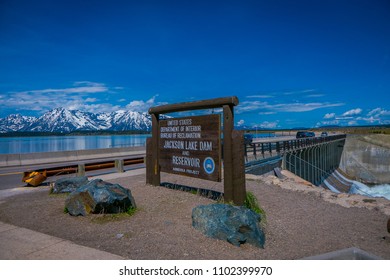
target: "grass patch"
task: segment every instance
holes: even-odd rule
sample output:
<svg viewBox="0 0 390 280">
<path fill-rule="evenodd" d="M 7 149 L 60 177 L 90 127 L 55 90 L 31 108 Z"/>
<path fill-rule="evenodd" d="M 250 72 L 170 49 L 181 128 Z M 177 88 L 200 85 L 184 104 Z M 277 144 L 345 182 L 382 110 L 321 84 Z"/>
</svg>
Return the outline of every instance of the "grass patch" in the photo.
<svg viewBox="0 0 390 280">
<path fill-rule="evenodd" d="M 196 190 L 191 190 L 190 193 L 196 195 L 198 194 L 198 191 Z"/>
<path fill-rule="evenodd" d="M 126 219 L 134 215 L 140 209 L 131 206 L 125 211 L 120 213 L 110 214 L 91 214 L 91 221 L 99 224 L 103 224 L 111 222 L 119 221 L 125 219 Z"/>
<path fill-rule="evenodd" d="M 251 192 L 247 191 L 246 194 L 246 198 L 244 202 L 244 206 L 253 211 L 261 215 L 262 220 L 262 224 L 266 222 L 266 214 L 263 208 L 261 208 L 255 195 Z"/>
<path fill-rule="evenodd" d="M 93 214 L 91 213 L 86 216 L 86 217 L 90 219 L 91 222 L 94 222 L 100 224 L 104 224 L 109 222 L 118 221 L 129 218 L 130 217 L 134 215 L 139 209 L 132 206 L 130 206 L 130 207 L 126 209 L 127 210 L 123 212 L 110 214 L 108 213 Z M 63 213 L 65 214 L 69 214 L 69 210 L 65 207 L 64 206 Z"/>
<path fill-rule="evenodd" d="M 243 206 L 255 212 L 256 213 L 261 215 L 261 225 L 265 226 L 266 222 L 266 213 L 264 209 L 260 206 L 258 201 L 255 195 L 251 192 L 247 191 L 246 193 L 246 197 Z M 231 201 L 224 201 L 224 199 L 222 197 L 217 200 L 217 203 L 221 203 L 230 205 L 235 206 L 237 206 Z"/>
<path fill-rule="evenodd" d="M 125 212 L 126 214 L 130 216 L 134 215 L 137 211 L 137 208 L 131 206 L 131 207 L 128 208 Z"/>
<path fill-rule="evenodd" d="M 51 197 L 57 197 L 61 198 L 61 197 L 65 198 L 69 196 L 70 193 L 57 193 L 49 192 L 48 196 L 49 195 Z"/>
</svg>

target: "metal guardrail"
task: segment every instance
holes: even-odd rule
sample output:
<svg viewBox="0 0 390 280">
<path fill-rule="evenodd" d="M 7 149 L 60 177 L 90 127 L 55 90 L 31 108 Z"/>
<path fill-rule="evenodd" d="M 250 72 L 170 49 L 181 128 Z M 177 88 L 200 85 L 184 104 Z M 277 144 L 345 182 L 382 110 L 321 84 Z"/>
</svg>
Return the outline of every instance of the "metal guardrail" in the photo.
<svg viewBox="0 0 390 280">
<path fill-rule="evenodd" d="M 245 145 L 245 158 L 246 162 L 271 157 L 278 155 L 282 155 L 286 152 L 297 150 L 329 142 L 346 138 L 346 134 L 338 134 L 336 135 L 327 136 L 321 137 L 316 137 L 293 139 L 289 140 L 279 141 L 272 140 L 268 142 L 254 143 Z"/>
<path fill-rule="evenodd" d="M 97 161 L 85 163 L 81 163 L 69 165 L 63 165 L 55 167 L 47 168 L 42 168 L 30 171 L 23 172 L 23 177 L 22 181 L 34 186 L 38 185 L 44 181 L 49 177 L 76 173 L 80 176 L 84 176 L 86 171 L 90 171 L 111 168 L 115 168 L 118 173 L 124 172 L 124 166 L 136 164 L 141 164 L 145 162 L 145 157 L 133 157 L 131 158 L 120 159 L 116 159 L 101 161 Z"/>
<path fill-rule="evenodd" d="M 31 153 L 9 154 L 0 154 L 0 168 L 19 167 L 42 165 L 60 164 L 68 162 L 74 162 L 94 160 L 100 160 L 104 159 L 109 160 L 113 158 L 125 158 L 146 153 L 145 148 L 146 147 L 140 146 L 131 147 L 113 148 L 77 150 L 45 152 Z"/>
<path fill-rule="evenodd" d="M 133 157 L 135 158 L 121 159 L 116 159 L 103 161 L 99 161 L 86 163 L 80 163 L 76 165 L 63 166 L 51 168 L 36 170 L 41 172 L 46 170 L 48 176 L 55 176 L 61 174 L 79 173 L 82 172 L 102 169 L 111 168 L 116 168 L 118 172 L 123 172 L 123 167 L 128 165 L 144 163 L 144 157 Z"/>
</svg>

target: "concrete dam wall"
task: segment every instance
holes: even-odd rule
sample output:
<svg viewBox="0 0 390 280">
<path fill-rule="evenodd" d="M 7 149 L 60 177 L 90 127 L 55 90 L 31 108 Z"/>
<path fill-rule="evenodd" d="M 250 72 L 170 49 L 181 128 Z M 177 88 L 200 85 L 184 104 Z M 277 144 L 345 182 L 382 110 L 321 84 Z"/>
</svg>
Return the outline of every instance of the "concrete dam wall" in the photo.
<svg viewBox="0 0 390 280">
<path fill-rule="evenodd" d="M 355 180 L 368 184 L 390 184 L 390 135 L 374 134 L 372 135 L 348 135 L 346 141 L 341 158 L 339 168 Z"/>
</svg>

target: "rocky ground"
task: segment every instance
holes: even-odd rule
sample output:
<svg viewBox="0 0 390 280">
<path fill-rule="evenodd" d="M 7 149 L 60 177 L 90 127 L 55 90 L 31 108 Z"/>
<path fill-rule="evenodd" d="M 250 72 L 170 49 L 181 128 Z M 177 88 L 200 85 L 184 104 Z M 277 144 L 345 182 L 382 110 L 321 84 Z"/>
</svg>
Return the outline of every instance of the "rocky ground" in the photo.
<svg viewBox="0 0 390 280">
<path fill-rule="evenodd" d="M 390 259 L 390 236 L 386 227 L 390 214 L 390 201 L 383 199 L 371 199 L 357 195 L 337 194 L 315 187 L 288 173 L 283 173 L 289 177 L 281 180 L 272 175 L 264 176 L 247 175 L 247 190 L 255 194 L 266 213 L 266 222 L 264 226 L 266 241 L 264 250 L 247 244 L 236 247 L 224 241 L 208 238 L 193 228 L 191 216 L 192 210 L 197 205 L 216 203 L 215 201 L 191 193 L 145 185 L 145 174 L 106 180 L 130 189 L 136 201 L 138 210 L 133 216 L 121 215 L 94 215 L 74 217 L 64 213 L 64 203 L 67 195 L 49 194 L 49 187 L 40 187 L 30 192 L 24 192 L 0 197 L 0 221 L 27 228 L 72 241 L 78 244 L 95 248 L 113 253 L 129 259 L 298 259 L 351 247 L 356 247 L 385 259 Z M 223 184 L 166 174 L 162 173 L 162 181 L 197 187 L 223 191 Z"/>
</svg>

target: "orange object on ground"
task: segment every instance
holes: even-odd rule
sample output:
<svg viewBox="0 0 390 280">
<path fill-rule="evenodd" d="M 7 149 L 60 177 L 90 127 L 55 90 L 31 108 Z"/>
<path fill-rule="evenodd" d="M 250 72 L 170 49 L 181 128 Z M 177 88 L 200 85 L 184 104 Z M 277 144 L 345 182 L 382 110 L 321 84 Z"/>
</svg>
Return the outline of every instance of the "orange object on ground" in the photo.
<svg viewBox="0 0 390 280">
<path fill-rule="evenodd" d="M 35 187 L 39 185 L 47 179 L 46 169 L 42 172 L 38 171 L 24 172 L 23 179 L 21 180 L 29 185 L 30 185 Z"/>
</svg>

